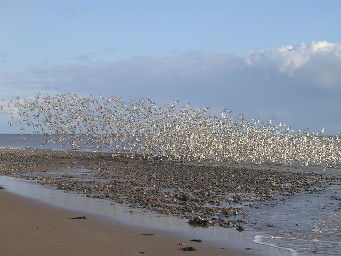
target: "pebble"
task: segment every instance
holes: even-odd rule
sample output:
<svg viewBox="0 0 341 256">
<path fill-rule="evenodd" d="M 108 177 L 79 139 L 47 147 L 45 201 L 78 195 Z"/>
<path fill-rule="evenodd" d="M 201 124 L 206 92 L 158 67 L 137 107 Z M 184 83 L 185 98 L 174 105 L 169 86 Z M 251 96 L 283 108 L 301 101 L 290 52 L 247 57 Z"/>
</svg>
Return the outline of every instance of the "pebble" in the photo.
<svg viewBox="0 0 341 256">
<path fill-rule="evenodd" d="M 185 247 L 181 249 L 184 251 L 195 251 L 197 250 L 193 247 Z"/>
</svg>

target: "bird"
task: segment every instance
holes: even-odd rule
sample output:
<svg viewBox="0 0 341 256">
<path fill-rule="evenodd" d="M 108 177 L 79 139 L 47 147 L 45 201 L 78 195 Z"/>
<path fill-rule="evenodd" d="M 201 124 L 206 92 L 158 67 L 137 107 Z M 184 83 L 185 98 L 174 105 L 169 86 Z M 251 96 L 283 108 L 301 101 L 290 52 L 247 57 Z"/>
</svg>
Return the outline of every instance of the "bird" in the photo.
<svg viewBox="0 0 341 256">
<path fill-rule="evenodd" d="M 125 100 L 121 97 L 115 96 L 108 97 L 91 95 L 87 97 L 81 97 L 76 94 L 67 93 L 52 95 L 44 95 L 40 93 L 33 97 L 25 98 L 16 97 L 6 101 L 0 101 L 0 111 L 8 111 L 13 119 L 8 125 L 20 125 L 23 132 L 27 126 L 34 128 L 33 134 L 50 135 L 45 143 L 59 143 L 74 148 L 112 151 L 113 156 L 118 153 L 131 156 L 135 153 L 151 158 L 157 157 L 169 160 L 203 162 L 201 161 L 240 163 L 249 162 L 257 164 L 269 162 L 288 165 L 298 164 L 303 166 L 308 165 L 339 166 L 341 162 L 341 135 L 333 136 L 319 136 L 325 132 L 323 127 L 320 133 L 310 132 L 309 129 L 296 131 L 282 121 L 276 126 L 272 124 L 273 118 L 269 118 L 266 124 L 258 118 L 248 120 L 244 114 L 239 114 L 235 117 L 231 116 L 232 111 L 225 109 L 219 115 L 215 115 L 211 108 L 195 108 L 189 103 L 182 105 L 178 100 L 173 102 L 160 105 L 148 98 L 133 99 Z"/>
</svg>

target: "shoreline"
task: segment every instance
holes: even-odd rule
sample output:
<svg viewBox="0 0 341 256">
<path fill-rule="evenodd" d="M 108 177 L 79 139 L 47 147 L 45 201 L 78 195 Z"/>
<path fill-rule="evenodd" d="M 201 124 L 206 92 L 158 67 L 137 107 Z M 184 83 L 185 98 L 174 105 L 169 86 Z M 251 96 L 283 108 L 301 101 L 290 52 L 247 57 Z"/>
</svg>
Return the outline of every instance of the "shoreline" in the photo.
<svg viewBox="0 0 341 256">
<path fill-rule="evenodd" d="M 24 255 L 31 256 L 56 255 L 75 256 L 98 255 L 102 256 L 111 255 L 183 255 L 188 253 L 181 248 L 192 247 L 197 251 L 191 251 L 190 254 L 200 256 L 207 255 L 246 256 L 251 254 L 240 252 L 226 248 L 223 249 L 208 243 L 204 241 L 200 243 L 192 241 L 185 237 L 168 233 L 164 231 L 142 228 L 131 227 L 110 221 L 102 217 L 79 211 L 68 210 L 47 205 L 35 200 L 22 197 L 6 191 L 6 189 L 0 189 L 0 202 L 3 207 L 0 213 L 0 223 L 1 254 L 14 256 Z"/>
<path fill-rule="evenodd" d="M 134 208 L 141 208 L 161 214 L 177 216 L 192 221 L 192 225 L 205 226 L 217 226 L 229 228 L 241 228 L 248 214 L 242 210 L 246 207 L 256 207 L 263 202 L 277 198 L 284 198 L 304 192 L 313 192 L 318 188 L 323 188 L 327 182 L 333 182 L 334 178 L 315 172 L 297 172 L 285 167 L 281 170 L 275 170 L 269 167 L 259 166 L 257 169 L 242 165 L 224 165 L 216 166 L 199 163 L 168 162 L 157 160 L 147 160 L 137 156 L 130 156 L 99 152 L 71 151 L 49 151 L 29 149 L 1 149 L 0 154 L 0 174 L 30 180 L 34 180 L 43 185 L 48 185 L 61 190 L 71 191 L 94 198 L 109 199 L 117 203 L 128 205 Z M 196 216 L 204 222 L 196 221 Z"/>
<path fill-rule="evenodd" d="M 193 226 L 197 229 L 214 228 L 237 234 L 242 231 L 241 236 L 248 235 L 248 230 L 254 230 L 255 224 L 249 216 L 250 209 L 254 214 L 264 206 L 271 208 L 273 203 L 284 202 L 296 195 L 320 193 L 334 182 L 340 182 L 340 175 L 322 171 L 315 169 L 305 171 L 274 164 L 270 165 L 212 165 L 205 163 L 186 163 L 161 161 L 157 159 L 147 160 L 135 155 L 134 158 L 124 155 L 101 152 L 69 151 L 63 151 L 3 148 L 0 152 L 0 175 L 32 180 L 45 187 L 49 187 L 57 191 L 62 191 L 80 194 L 92 200 L 107 200 L 113 203 L 129 207 L 134 211 L 138 209 L 156 214 L 165 216 L 169 215 L 182 220 L 181 224 L 187 227 Z M 207 239 L 205 246 L 210 246 L 216 249 L 220 247 L 235 248 L 241 253 L 251 253 L 251 255 L 271 255 L 272 250 L 264 246 L 247 243 L 241 246 L 232 246 L 215 243 Z M 156 231 L 178 237 L 182 233 L 170 231 L 166 228 Z M 278 225 L 275 223 L 263 223 L 263 229 Z M 278 255 L 289 255 L 288 252 L 278 251 Z M 221 255 L 219 250 L 213 255 Z M 124 225 L 130 228 L 135 225 Z M 295 227 L 299 227 L 296 223 L 292 223 Z M 142 227 L 137 225 L 137 230 Z M 183 253 L 180 248 L 178 252 Z M 173 253 L 169 255 L 178 255 Z"/>
</svg>

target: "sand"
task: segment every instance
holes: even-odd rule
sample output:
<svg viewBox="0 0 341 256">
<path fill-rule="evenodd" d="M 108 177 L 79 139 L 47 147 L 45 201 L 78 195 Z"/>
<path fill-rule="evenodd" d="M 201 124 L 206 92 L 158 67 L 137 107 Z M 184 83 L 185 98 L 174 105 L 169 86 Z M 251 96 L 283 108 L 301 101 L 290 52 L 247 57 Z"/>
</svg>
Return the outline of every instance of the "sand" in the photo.
<svg viewBox="0 0 341 256">
<path fill-rule="evenodd" d="M 247 255 L 247 253 L 234 251 L 226 248 L 222 249 L 215 245 L 202 242 L 190 242 L 191 238 L 178 236 L 166 232 L 149 229 L 132 228 L 109 220 L 102 217 L 86 213 L 67 210 L 46 205 L 41 202 L 26 198 L 10 193 L 6 192 L 6 189 L 0 189 L 0 204 L 1 208 L 0 213 L 0 255 L 13 256 L 19 255 L 32 256 L 61 256 L 74 256 L 139 255 L 161 255 L 165 256 L 188 255 L 194 255 L 198 256 L 203 255 L 234 255 L 238 256 Z M 194 247 L 197 251 L 183 251 L 182 247 Z M 76 218 L 85 216 L 85 218 Z"/>
</svg>

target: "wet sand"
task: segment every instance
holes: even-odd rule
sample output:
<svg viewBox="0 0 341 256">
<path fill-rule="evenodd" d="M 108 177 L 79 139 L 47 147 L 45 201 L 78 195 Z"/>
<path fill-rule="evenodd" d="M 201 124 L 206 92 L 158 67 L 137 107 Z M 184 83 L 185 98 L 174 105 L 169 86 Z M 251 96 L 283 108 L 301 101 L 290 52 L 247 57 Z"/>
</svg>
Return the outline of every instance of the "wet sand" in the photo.
<svg viewBox="0 0 341 256">
<path fill-rule="evenodd" d="M 1 207 L 0 216 L 0 239 L 1 243 L 0 254 L 14 256 L 18 255 L 33 256 L 53 255 L 76 256 L 97 255 L 101 256 L 108 255 L 194 255 L 236 255 L 241 256 L 245 254 L 226 249 L 222 249 L 205 243 L 191 242 L 189 238 L 181 237 L 154 230 L 133 228 L 109 221 L 97 216 L 82 213 L 48 206 L 36 201 L 18 196 L 7 192 L 3 188 L 0 191 L 0 203 Z M 182 251 L 183 247 L 194 247 L 197 251 Z"/>
</svg>

